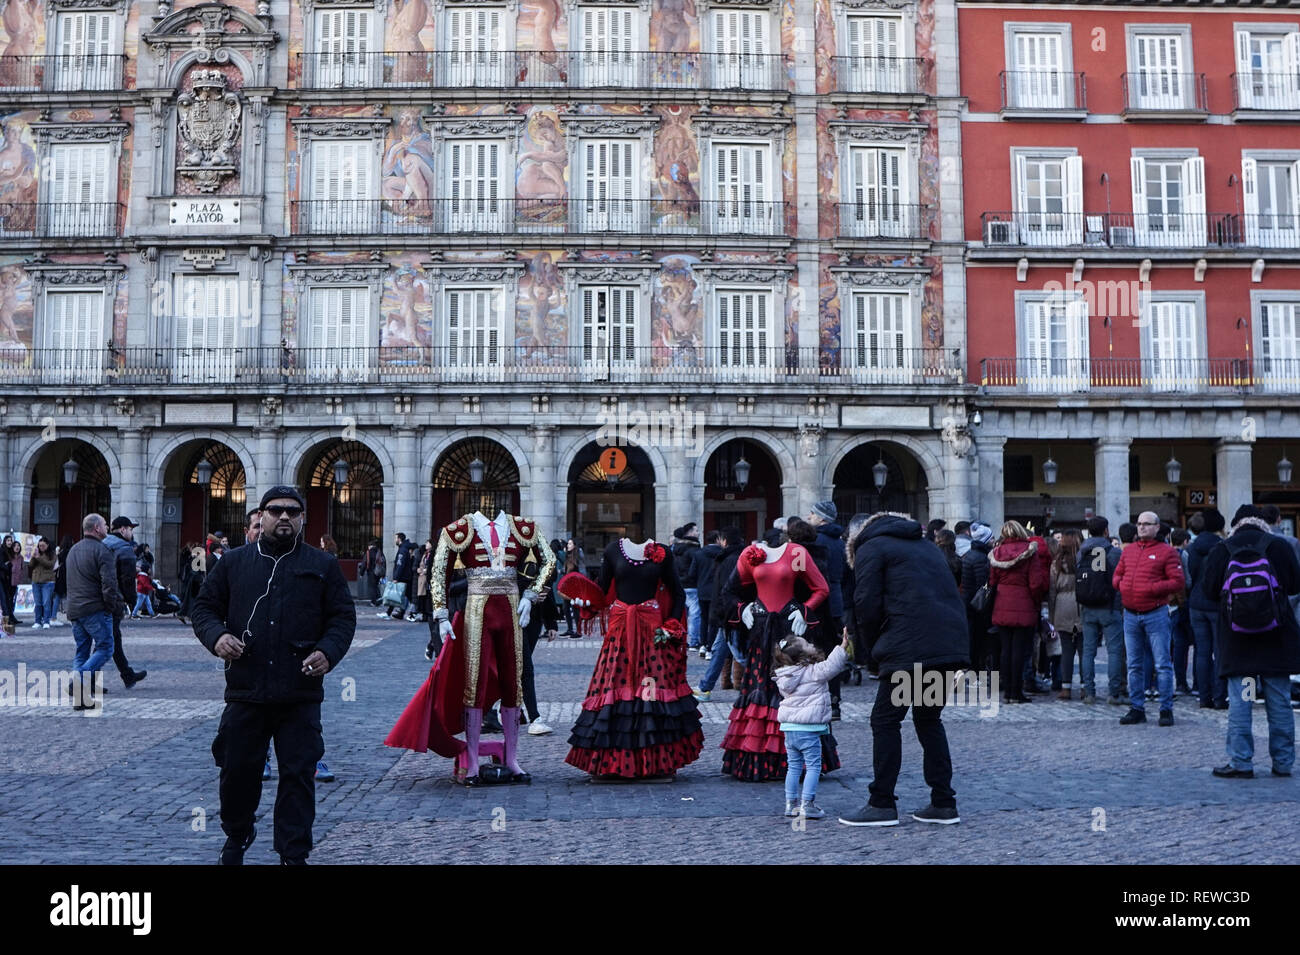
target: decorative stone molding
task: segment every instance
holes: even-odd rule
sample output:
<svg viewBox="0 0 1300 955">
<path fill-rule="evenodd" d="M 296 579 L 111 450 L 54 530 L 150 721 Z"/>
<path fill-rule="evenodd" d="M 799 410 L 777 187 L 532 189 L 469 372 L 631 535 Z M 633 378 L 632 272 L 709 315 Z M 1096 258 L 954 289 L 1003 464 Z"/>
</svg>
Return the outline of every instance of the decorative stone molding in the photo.
<svg viewBox="0 0 1300 955">
<path fill-rule="evenodd" d="M 828 406 L 828 399 L 822 396 L 814 396 L 809 398 L 808 403 L 808 414 L 819 417 L 823 417 L 826 415 Z"/>
<path fill-rule="evenodd" d="M 649 0 L 564 0 L 566 14 L 572 19 L 581 6 L 586 5 L 598 4 L 604 6 L 635 6 L 644 12 L 648 12 L 650 7 Z"/>
<path fill-rule="evenodd" d="M 295 129 L 300 142 L 305 145 L 314 139 L 363 138 L 384 139 L 392 122 L 391 117 L 376 117 L 371 119 L 295 117 L 290 120 Z"/>
<path fill-rule="evenodd" d="M 787 265 L 738 265 L 729 263 L 701 264 L 694 266 L 698 270 L 707 270 L 709 280 L 715 284 L 773 285 L 779 281 L 783 281 L 794 272 L 794 267 Z"/>
<path fill-rule="evenodd" d="M 73 398 L 69 397 L 56 397 L 54 401 L 56 413 L 63 415 L 71 415 L 75 413 L 75 402 Z"/>
<path fill-rule="evenodd" d="M 207 270 L 213 268 L 216 264 L 225 262 L 228 256 L 225 248 L 216 246 L 184 248 L 181 253 L 181 260 L 198 270 Z"/>
<path fill-rule="evenodd" d="M 283 405 L 282 399 L 277 396 L 266 396 L 262 398 L 260 403 L 263 413 L 268 416 L 275 416 L 282 413 Z"/>
<path fill-rule="evenodd" d="M 58 13 L 85 11 L 93 10 L 98 11 L 113 10 L 124 17 L 129 7 L 129 0 L 46 0 L 45 7 L 47 19 L 52 21 Z"/>
<path fill-rule="evenodd" d="M 820 424 L 801 424 L 799 428 L 799 443 L 801 455 L 809 459 L 816 458 L 819 452 L 821 440 L 826 430 Z"/>
<path fill-rule="evenodd" d="M 916 6 L 916 0 L 838 0 L 839 5 L 847 10 L 862 11 L 870 12 L 874 10 L 907 10 Z"/>
<path fill-rule="evenodd" d="M 33 135 L 38 145 L 84 142 L 94 142 L 115 141 L 120 147 L 130 127 L 126 122 L 57 123 L 46 121 L 38 121 L 30 124 Z"/>
<path fill-rule="evenodd" d="M 899 123 L 887 123 L 836 119 L 828 123 L 838 147 L 847 143 L 892 143 L 919 146 L 928 128 L 925 124 Z"/>
<path fill-rule="evenodd" d="M 930 273 L 926 270 L 841 269 L 834 267 L 830 270 L 836 275 L 843 287 L 890 287 L 908 289 L 921 289 Z"/>
<path fill-rule="evenodd" d="M 388 271 L 388 265 L 360 264 L 343 264 L 333 265 L 311 264 L 293 264 L 288 266 L 294 283 L 300 291 L 311 285 L 322 284 L 368 284 L 377 290 L 382 282 L 383 275 Z"/>
<path fill-rule="evenodd" d="M 641 137 L 650 133 L 656 125 L 660 123 L 660 117 L 656 115 L 615 115 L 607 116 L 569 113 L 559 117 L 567 135 L 576 136 Z"/>
<path fill-rule="evenodd" d="M 410 396 L 402 395 L 394 396 L 394 414 L 407 414 L 411 413 L 413 406 L 413 400 Z"/>
<path fill-rule="evenodd" d="M 706 118 L 695 117 L 694 126 L 700 137 L 750 138 L 768 138 L 784 135 L 794 123 L 790 117 L 774 117 L 724 116 L 710 113 Z"/>
<path fill-rule="evenodd" d="M 556 264 L 566 278 L 582 283 L 639 284 L 650 281 L 653 272 L 659 271 L 660 263 L 615 264 L 562 261 Z"/>
<path fill-rule="evenodd" d="M 111 296 L 120 276 L 125 270 L 125 266 L 97 266 L 89 267 L 46 262 L 42 263 L 32 262 L 24 266 L 31 277 L 34 295 L 38 295 L 49 287 L 74 287 L 99 286 Z"/>
<path fill-rule="evenodd" d="M 737 414 L 752 414 L 755 412 L 756 400 L 753 396 L 742 396 L 737 398 Z"/>
<path fill-rule="evenodd" d="M 462 396 L 462 405 L 464 413 L 477 414 L 481 412 L 481 401 L 479 397 L 475 395 L 471 396 Z"/>
<path fill-rule="evenodd" d="M 386 12 L 387 6 L 387 0 L 339 0 L 300 0 L 304 20 L 309 19 L 315 8 L 349 7 L 361 7 L 374 9 L 382 18 Z"/>
<path fill-rule="evenodd" d="M 466 283 L 499 283 L 516 281 L 523 270 L 523 264 L 487 264 L 435 263 L 425 263 L 425 268 L 435 272 L 438 279 L 445 283 L 457 284 Z"/>
<path fill-rule="evenodd" d="M 119 415 L 132 416 L 136 415 L 136 408 L 134 400 L 125 396 L 119 396 L 113 399 L 113 404 L 116 410 Z"/>
<path fill-rule="evenodd" d="M 160 89 L 175 89 L 185 71 L 194 63 L 205 65 L 234 63 L 241 69 L 245 87 L 270 87 L 268 71 L 270 51 L 279 41 L 279 33 L 269 29 L 269 4 L 259 2 L 256 15 L 226 3 L 202 3 L 171 12 L 170 5 L 160 3 L 160 15 L 166 9 L 151 31 L 143 33 L 140 38 L 154 61 L 154 85 Z M 173 62 L 171 51 L 182 48 L 186 53 Z"/>
<path fill-rule="evenodd" d="M 550 398 L 546 395 L 533 395 L 531 401 L 533 414 L 545 414 L 550 412 Z M 540 441 L 549 438 L 556 429 L 549 426 L 541 425 L 533 425 L 535 440 Z"/>
</svg>

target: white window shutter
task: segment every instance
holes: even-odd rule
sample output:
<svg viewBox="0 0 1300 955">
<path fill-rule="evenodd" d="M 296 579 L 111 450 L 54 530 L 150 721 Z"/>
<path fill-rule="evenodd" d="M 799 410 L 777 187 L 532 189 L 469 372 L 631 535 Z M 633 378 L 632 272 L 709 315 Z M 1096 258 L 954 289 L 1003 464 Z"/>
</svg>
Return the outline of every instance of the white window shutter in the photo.
<svg viewBox="0 0 1300 955">
<path fill-rule="evenodd" d="M 1300 109 L 1300 31 L 1287 34 L 1284 39 L 1283 48 L 1283 62 L 1285 74 L 1283 81 L 1284 105 L 1291 109 Z"/>
<path fill-rule="evenodd" d="M 581 342 L 583 361 L 590 362 L 596 359 L 597 327 L 598 310 L 597 305 L 598 289 L 589 286 L 582 289 L 582 311 Z"/>
<path fill-rule="evenodd" d="M 1196 156 L 1184 160 L 1184 181 L 1186 189 L 1186 221 L 1184 227 L 1194 245 L 1206 245 L 1207 234 L 1204 157 Z"/>
<path fill-rule="evenodd" d="M 1250 157 L 1242 157 L 1242 168 L 1243 211 L 1245 218 L 1245 234 L 1247 243 L 1251 245 L 1260 245 L 1260 219 L 1259 200 L 1257 188 L 1258 172 L 1257 160 Z"/>
<path fill-rule="evenodd" d="M 1068 303 L 1065 354 L 1069 368 L 1068 375 L 1073 390 L 1087 390 L 1090 384 L 1089 357 L 1089 321 L 1088 302 L 1086 298 L 1080 297 Z"/>
<path fill-rule="evenodd" d="M 1295 160 L 1290 166 L 1291 207 L 1290 212 L 1292 217 L 1289 227 L 1295 233 L 1300 232 L 1300 160 Z M 1281 210 L 1284 214 L 1287 210 Z"/>
<path fill-rule="evenodd" d="M 1254 105 L 1254 82 L 1250 48 L 1250 32 L 1238 29 L 1235 33 L 1235 46 L 1238 100 L 1241 107 L 1251 109 Z"/>
<path fill-rule="evenodd" d="M 1016 182 L 1015 187 L 1015 212 L 1017 216 L 1024 213 L 1029 208 L 1028 195 L 1028 179 L 1027 156 L 1021 153 L 1015 155 Z"/>
<path fill-rule="evenodd" d="M 1132 186 L 1132 201 L 1135 235 L 1139 245 L 1145 244 L 1148 232 L 1148 212 L 1145 188 L 1145 163 L 1142 157 L 1131 157 L 1130 163 Z"/>
<path fill-rule="evenodd" d="M 1083 180 L 1082 157 L 1077 155 L 1066 158 L 1063 163 L 1064 183 L 1065 241 L 1069 244 L 1081 244 L 1083 239 Z"/>
</svg>

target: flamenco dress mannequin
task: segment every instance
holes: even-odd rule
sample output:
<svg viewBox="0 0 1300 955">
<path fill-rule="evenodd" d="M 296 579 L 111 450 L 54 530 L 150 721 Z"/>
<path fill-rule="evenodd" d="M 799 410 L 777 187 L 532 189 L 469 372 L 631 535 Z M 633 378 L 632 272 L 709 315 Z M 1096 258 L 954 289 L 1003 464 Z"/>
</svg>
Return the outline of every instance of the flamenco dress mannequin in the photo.
<svg viewBox="0 0 1300 955">
<path fill-rule="evenodd" d="M 774 548 L 760 542 L 743 550 L 736 566 L 742 593 L 756 595 L 756 599 L 742 608 L 741 617 L 748 630 L 742 683 L 721 748 L 725 749 L 722 770 L 742 781 L 764 781 L 784 778 L 786 767 L 784 740 L 777 714 L 782 697 L 772 677 L 772 649 L 780 640 L 790 635 L 812 637 L 806 631 L 810 612 L 821 605 L 829 595 L 828 585 L 806 549 L 791 541 Z M 840 767 L 832 736 L 823 736 L 823 773 Z M 810 593 L 805 604 L 794 601 L 796 581 L 801 581 Z"/>
<path fill-rule="evenodd" d="M 453 779 L 467 786 L 479 783 L 479 752 L 498 757 L 494 744 L 480 744 L 484 710 L 500 699 L 504 743 L 500 754 L 507 782 L 528 783 L 532 780 L 517 761 L 524 646 L 522 633 L 555 568 L 554 557 L 534 522 L 500 513 L 492 521 L 478 511 L 442 528 L 429 575 L 431 603 L 444 644 L 425 683 L 398 720 L 384 744 L 422 752 L 429 749 L 457 761 Z M 467 585 L 465 609 L 451 617 L 447 608 L 452 572 L 463 569 Z M 540 566 L 536 579 L 527 581 L 528 588 L 520 594 L 520 577 L 527 562 Z M 463 729 L 464 741 L 455 738 Z"/>
<path fill-rule="evenodd" d="M 565 761 L 601 780 L 668 777 L 698 757 L 704 744 L 697 703 L 687 682 L 685 634 L 680 628 L 686 598 L 666 548 L 650 540 L 638 545 L 624 538 L 609 545 L 603 555 L 598 586 L 606 595 L 609 624 L 582 709 L 568 741 L 572 747 Z"/>
</svg>

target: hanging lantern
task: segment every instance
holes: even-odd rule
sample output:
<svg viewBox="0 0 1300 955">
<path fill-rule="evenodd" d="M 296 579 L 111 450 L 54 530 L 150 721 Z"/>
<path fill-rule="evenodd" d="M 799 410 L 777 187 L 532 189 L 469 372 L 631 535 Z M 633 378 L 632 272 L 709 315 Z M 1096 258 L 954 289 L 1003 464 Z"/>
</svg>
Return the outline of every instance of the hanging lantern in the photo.
<svg viewBox="0 0 1300 955">
<path fill-rule="evenodd" d="M 212 466 L 205 457 L 198 462 L 196 469 L 197 483 L 205 486 L 210 484 L 212 476 L 213 470 Z"/>
<path fill-rule="evenodd" d="M 873 481 L 878 493 L 882 491 L 888 479 L 888 466 L 883 463 L 882 457 L 872 468 Z"/>
<path fill-rule="evenodd" d="M 1052 486 L 1056 485 L 1059 470 L 1059 466 L 1051 457 L 1049 448 L 1049 454 L 1047 458 L 1043 463 L 1043 478 L 1045 485 Z"/>
<path fill-rule="evenodd" d="M 1179 485 L 1181 476 L 1181 464 L 1173 455 L 1171 449 L 1171 458 L 1166 462 L 1165 467 L 1166 475 L 1168 483 L 1172 485 Z"/>
<path fill-rule="evenodd" d="M 1279 483 L 1287 485 L 1291 482 L 1292 476 L 1292 463 L 1285 457 L 1285 451 L 1283 451 L 1283 457 L 1277 462 L 1277 471 Z"/>
<path fill-rule="evenodd" d="M 744 491 L 748 484 L 751 472 L 751 465 L 745 458 L 742 451 L 742 456 L 735 462 L 734 469 L 734 474 L 737 484 L 742 492 Z"/>
<path fill-rule="evenodd" d="M 79 472 L 79 465 L 70 454 L 69 458 L 63 465 L 62 470 L 64 482 L 66 487 L 71 488 L 76 484 Z"/>
<path fill-rule="evenodd" d="M 341 488 L 347 483 L 349 475 L 350 468 L 346 460 L 341 457 L 333 463 L 333 480 L 336 487 Z"/>
<path fill-rule="evenodd" d="M 484 479 L 485 467 L 484 463 L 477 456 L 468 464 L 469 479 L 472 484 L 477 485 L 481 485 Z"/>
</svg>

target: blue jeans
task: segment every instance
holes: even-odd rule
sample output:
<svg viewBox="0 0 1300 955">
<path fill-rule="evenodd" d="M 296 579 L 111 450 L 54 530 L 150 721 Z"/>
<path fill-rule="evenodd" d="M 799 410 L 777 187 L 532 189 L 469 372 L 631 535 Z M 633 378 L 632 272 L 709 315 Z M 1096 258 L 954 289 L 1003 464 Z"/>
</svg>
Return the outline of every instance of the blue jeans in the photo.
<svg viewBox="0 0 1300 955">
<path fill-rule="evenodd" d="M 705 675 L 700 684 L 700 692 L 710 692 L 719 679 L 724 665 L 729 665 L 732 658 L 726 629 L 719 627 L 715 636 L 711 649 L 712 656 Z"/>
<path fill-rule="evenodd" d="M 154 612 L 151 600 L 150 595 L 145 593 L 138 593 L 136 602 L 132 614 L 139 614 L 142 605 L 144 606 L 149 616 L 153 616 Z"/>
<path fill-rule="evenodd" d="M 53 604 L 54 596 L 54 581 L 32 584 L 35 619 L 36 624 L 52 623 L 54 618 Z"/>
<path fill-rule="evenodd" d="M 1232 768 L 1242 770 L 1252 769 L 1254 746 L 1252 727 L 1252 700 L 1263 694 L 1269 733 L 1269 752 L 1273 768 L 1279 772 L 1291 772 L 1295 759 L 1295 726 L 1290 694 L 1290 681 L 1288 676 L 1267 676 L 1258 678 L 1251 699 L 1247 699 L 1244 692 L 1249 678 L 1235 676 L 1227 679 L 1229 687 L 1228 701 L 1229 705 L 1226 749 Z"/>
<path fill-rule="evenodd" d="M 688 630 L 688 646 L 692 648 L 698 648 L 701 642 L 700 626 L 701 622 L 700 606 L 697 588 L 685 588 L 685 593 L 687 610 Z"/>
<path fill-rule="evenodd" d="M 787 772 L 785 780 L 785 799 L 792 802 L 800 798 L 805 802 L 812 802 L 815 798 L 822 765 L 821 733 L 802 731 L 785 731 L 784 735 L 787 758 Z M 801 772 L 804 776 L 801 797 L 799 783 Z"/>
<path fill-rule="evenodd" d="M 1200 703 L 1205 704 L 1226 702 L 1227 697 L 1227 680 L 1216 676 L 1215 660 L 1217 656 L 1219 617 L 1218 611 L 1191 609 L 1188 614 L 1194 641 L 1194 659 L 1195 679 Z"/>
<path fill-rule="evenodd" d="M 76 654 L 74 660 L 74 670 L 80 673 L 94 673 L 101 669 L 113 655 L 114 647 L 112 614 L 108 612 L 99 612 L 72 621 L 73 633 L 76 644 Z"/>
<path fill-rule="evenodd" d="M 1130 705 L 1140 711 L 1144 711 L 1145 663 L 1148 653 L 1153 657 L 1161 712 L 1173 709 L 1174 676 L 1171 655 L 1171 637 L 1170 614 L 1164 605 L 1147 612 L 1140 613 L 1127 610 L 1123 611 L 1123 626 L 1126 652 L 1128 657 L 1128 682 Z"/>
<path fill-rule="evenodd" d="M 1108 657 L 1108 685 L 1109 695 L 1116 698 L 1124 696 L 1125 654 L 1120 611 L 1110 608 L 1080 607 L 1083 647 L 1081 669 L 1084 696 L 1095 696 L 1095 662 L 1098 646 L 1104 641 Z"/>
</svg>

